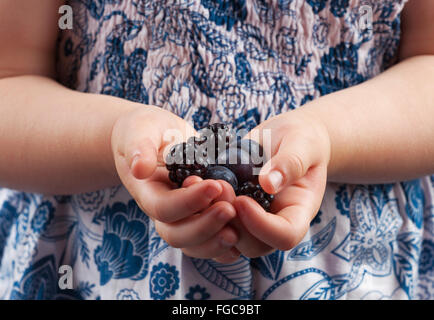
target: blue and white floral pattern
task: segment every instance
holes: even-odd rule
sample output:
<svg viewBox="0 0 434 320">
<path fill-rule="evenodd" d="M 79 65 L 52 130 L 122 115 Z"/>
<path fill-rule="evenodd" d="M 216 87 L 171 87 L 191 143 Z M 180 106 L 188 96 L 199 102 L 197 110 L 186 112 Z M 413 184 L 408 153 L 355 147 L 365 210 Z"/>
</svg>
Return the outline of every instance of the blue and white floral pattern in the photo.
<svg viewBox="0 0 434 320">
<path fill-rule="evenodd" d="M 391 184 L 373 185 L 328 184 L 322 205 L 303 240 L 290 251 L 278 250 L 266 256 L 252 259 L 243 256 L 232 264 L 221 264 L 211 260 L 195 259 L 184 256 L 181 250 L 170 247 L 159 235 L 152 220 L 138 206 L 124 187 L 118 186 L 81 194 L 51 196 L 0 189 L 0 299 L 11 299 L 289 299 L 434 299 L 434 176 Z M 199 129 L 213 122 L 224 122 L 237 129 L 251 129 L 273 116 L 297 108 L 319 97 L 360 83 L 377 75 L 393 63 L 400 39 L 400 16 L 405 0 L 166 0 L 70 0 L 74 15 L 74 29 L 62 31 L 58 44 L 59 80 L 66 86 L 80 91 L 111 95 L 144 104 L 156 105 L 180 116 Z M 357 27 L 362 4 L 371 6 L 373 14 L 373 29 L 362 30 Z M 59 268 L 64 264 L 73 268 L 73 290 L 59 288 Z"/>
<path fill-rule="evenodd" d="M 45 230 L 47 226 L 53 218 L 54 213 L 55 209 L 53 207 L 52 203 L 48 201 L 42 201 L 38 206 L 36 210 L 35 215 L 31 222 L 32 230 L 36 233 L 40 233 Z"/>
<path fill-rule="evenodd" d="M 150 278 L 150 292 L 151 298 L 158 300 L 163 300 L 168 298 L 174 295 L 179 288 L 179 284 L 180 280 L 178 275 L 179 273 L 175 266 L 160 262 L 159 264 L 153 267 Z"/>
<path fill-rule="evenodd" d="M 201 287 L 200 285 L 198 285 L 190 287 L 189 292 L 184 297 L 190 300 L 206 300 L 210 298 L 210 295 L 205 287 Z"/>
<path fill-rule="evenodd" d="M 379 207 L 369 198 L 369 191 L 365 188 L 361 188 L 355 190 L 351 200 L 350 214 L 351 230 L 347 237 L 333 251 L 333 253 L 344 260 L 352 263 L 352 267 L 348 276 L 350 280 L 347 286 L 347 290 L 351 290 L 359 286 L 366 274 L 377 276 L 386 276 L 391 272 L 392 258 L 391 242 L 396 239 L 399 230 L 402 224 L 402 219 L 399 214 L 397 202 L 394 200 L 389 200 Z"/>
<path fill-rule="evenodd" d="M 198 108 L 198 110 L 193 114 L 192 118 L 194 122 L 194 126 L 196 130 L 200 130 L 208 125 L 211 117 L 211 111 L 207 108 L 203 106 L 202 106 Z"/>
<path fill-rule="evenodd" d="M 422 249 L 420 257 L 419 266 L 419 274 L 424 275 L 428 275 L 432 277 L 434 276 L 434 242 L 428 239 L 427 239 L 423 241 L 422 245 Z"/>
<path fill-rule="evenodd" d="M 306 1 L 312 8 L 313 13 L 317 14 L 318 13 L 324 9 L 328 0 L 308 0 Z"/>
<path fill-rule="evenodd" d="M 107 207 L 104 213 L 105 217 L 105 229 L 101 245 L 97 246 L 94 253 L 94 259 L 100 273 L 100 285 L 106 285 L 112 278 L 116 279 L 127 278 L 134 280 L 139 280 L 144 278 L 148 271 L 148 229 L 149 219 L 147 215 L 141 211 L 134 200 L 130 200 L 126 206 L 124 203 L 117 202 L 111 207 Z"/>
<path fill-rule="evenodd" d="M 136 290 L 124 288 L 126 289 L 122 289 L 117 295 L 117 300 L 140 300 L 139 294 L 135 291 Z"/>
<path fill-rule="evenodd" d="M 323 95 L 358 84 L 365 80 L 363 76 L 357 72 L 358 64 L 358 49 L 353 43 L 340 43 L 338 46 L 330 48 L 328 53 L 321 58 L 321 67 L 318 71 L 317 75 L 314 80 L 316 89 Z"/>
<path fill-rule="evenodd" d="M 201 0 L 202 5 L 209 10 L 209 19 L 219 26 L 226 25 L 226 29 L 229 31 L 232 29 L 233 25 L 239 21 L 242 22 L 246 19 L 247 15 L 247 10 L 245 0 Z"/>
</svg>

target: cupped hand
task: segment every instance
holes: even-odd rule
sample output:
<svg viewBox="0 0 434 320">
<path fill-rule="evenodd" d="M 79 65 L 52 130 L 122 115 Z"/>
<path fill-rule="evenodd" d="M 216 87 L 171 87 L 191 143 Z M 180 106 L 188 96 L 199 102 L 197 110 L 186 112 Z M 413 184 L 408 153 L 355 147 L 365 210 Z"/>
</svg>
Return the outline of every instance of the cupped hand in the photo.
<svg viewBox="0 0 434 320">
<path fill-rule="evenodd" d="M 266 255 L 276 250 L 289 250 L 299 243 L 308 231 L 311 221 L 319 210 L 325 190 L 327 177 L 327 168 L 330 157 L 330 140 L 325 126 L 314 115 L 306 113 L 301 110 L 297 110 L 276 116 L 264 122 L 252 130 L 246 137 L 254 139 L 258 137 L 261 144 L 266 130 L 271 136 L 271 145 L 268 151 L 268 160 L 261 170 L 258 181 L 266 192 L 276 195 L 269 212 L 266 212 L 258 203 L 251 198 L 244 196 L 237 197 L 234 204 L 238 216 L 229 223 L 238 231 L 239 239 L 236 248 L 244 255 L 248 257 L 257 257 Z"/>
<path fill-rule="evenodd" d="M 233 260 L 233 256 L 239 254 L 233 247 L 238 242 L 238 237 L 233 228 L 227 225 L 236 215 L 236 211 L 231 204 L 236 196 L 228 190 L 228 186 L 220 181 L 204 180 L 198 177 L 190 177 L 185 180 L 181 188 L 174 188 L 168 177 L 167 171 L 164 165 L 164 152 L 169 146 L 182 141 L 166 141 L 167 133 L 178 132 L 178 139 L 184 141 L 195 133 L 194 129 L 186 122 L 170 112 L 157 107 L 147 106 L 138 108 L 124 115 L 118 119 L 113 128 L 111 142 L 116 168 L 121 181 L 142 210 L 154 221 L 157 232 L 172 247 L 181 248 L 184 253 L 190 256 L 200 258 L 213 258 L 224 257 L 221 261 Z"/>
</svg>

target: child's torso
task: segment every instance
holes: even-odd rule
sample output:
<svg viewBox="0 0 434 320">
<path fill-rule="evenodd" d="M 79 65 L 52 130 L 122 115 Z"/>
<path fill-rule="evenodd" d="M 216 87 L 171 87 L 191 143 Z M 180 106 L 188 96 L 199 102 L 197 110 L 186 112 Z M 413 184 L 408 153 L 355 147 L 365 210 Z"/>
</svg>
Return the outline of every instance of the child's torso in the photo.
<svg viewBox="0 0 434 320">
<path fill-rule="evenodd" d="M 213 261 L 187 258 L 179 249 L 169 247 L 159 236 L 152 221 L 138 207 L 125 188 L 121 186 L 70 196 L 44 196 L 0 188 L 0 298 L 23 299 L 85 298 L 90 299 L 272 299 L 418 298 L 433 299 L 433 274 L 434 176 L 388 185 L 346 185 L 328 184 L 321 208 L 302 242 L 290 251 L 277 251 L 268 256 L 254 259 L 243 257 L 231 265 L 220 265 Z M 393 61 L 399 42 L 399 16 L 404 1 L 298 0 L 263 1 L 259 0 L 210 1 L 205 0 L 165 1 L 75 0 L 68 3 L 73 6 L 73 30 L 62 32 L 59 44 L 60 81 L 78 90 L 112 95 L 165 108 L 193 122 L 198 129 L 209 122 L 222 121 L 237 127 L 250 128 L 274 114 L 295 108 L 319 96 L 354 85 L 378 74 Z M 60 265 L 71 265 L 74 271 L 74 291 L 63 291 L 58 286 L 58 272 Z M 373 19 L 372 34 L 360 28 L 360 20 L 370 6 Z"/>
<path fill-rule="evenodd" d="M 319 96 L 357 84 L 376 75 L 393 62 L 399 43 L 400 14 L 404 1 L 314 0 L 283 0 L 277 1 L 255 0 L 205 0 L 129 1 L 115 0 L 105 1 L 75 0 L 69 2 L 73 9 L 73 29 L 62 32 L 59 44 L 59 61 L 60 81 L 75 89 L 97 93 L 103 93 L 165 108 L 192 122 L 197 129 L 211 122 L 226 122 L 237 128 L 251 128 L 271 116 L 297 107 Z"/>
</svg>

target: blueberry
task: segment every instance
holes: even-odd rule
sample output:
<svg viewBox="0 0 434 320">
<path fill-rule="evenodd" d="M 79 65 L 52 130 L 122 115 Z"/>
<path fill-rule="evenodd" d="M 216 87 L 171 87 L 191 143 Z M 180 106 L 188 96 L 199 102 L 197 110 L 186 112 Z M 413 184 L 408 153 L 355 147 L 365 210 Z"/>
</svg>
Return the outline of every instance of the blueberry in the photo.
<svg viewBox="0 0 434 320">
<path fill-rule="evenodd" d="M 235 174 L 229 169 L 223 166 L 217 166 L 219 165 L 215 166 L 209 167 L 205 176 L 205 179 L 223 180 L 229 183 L 233 188 L 235 192 L 237 191 L 238 187 L 238 180 Z"/>
</svg>

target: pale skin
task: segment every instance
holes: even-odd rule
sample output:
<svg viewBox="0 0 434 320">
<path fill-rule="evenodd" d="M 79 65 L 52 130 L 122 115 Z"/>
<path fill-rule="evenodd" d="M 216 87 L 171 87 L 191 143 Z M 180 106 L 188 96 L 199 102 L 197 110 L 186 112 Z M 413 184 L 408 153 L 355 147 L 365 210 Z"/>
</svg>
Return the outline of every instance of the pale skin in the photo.
<svg viewBox="0 0 434 320">
<path fill-rule="evenodd" d="M 236 196 L 228 183 L 189 177 L 181 189 L 172 189 L 164 168 L 156 165 L 166 144 L 162 139 L 165 129 L 178 129 L 187 135 L 195 132 L 188 123 L 167 111 L 118 98 L 69 90 L 53 80 L 55 76 L 54 59 L 58 12 L 61 1 L 41 0 L 36 7 L 29 1 L 1 0 L 0 5 L 0 76 L 0 181 L 0 186 L 26 191 L 53 194 L 71 194 L 96 190 L 123 183 L 140 207 L 154 220 L 157 230 L 163 239 L 189 256 L 214 259 L 221 262 L 231 262 L 241 254 L 250 257 L 262 256 L 276 249 L 288 250 L 301 241 L 320 206 L 327 182 L 360 183 L 385 183 L 415 178 L 434 173 L 434 2 L 429 0 L 411 0 L 406 6 L 402 15 L 402 34 L 399 56 L 400 62 L 380 75 L 364 83 L 317 99 L 296 110 L 271 118 L 253 130 L 272 129 L 272 153 L 270 173 L 260 176 L 260 183 L 267 192 L 277 194 L 270 213 L 266 212 L 251 198 Z"/>
</svg>

